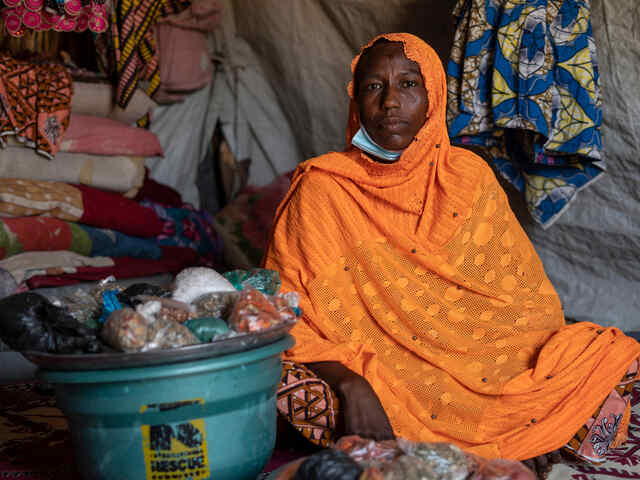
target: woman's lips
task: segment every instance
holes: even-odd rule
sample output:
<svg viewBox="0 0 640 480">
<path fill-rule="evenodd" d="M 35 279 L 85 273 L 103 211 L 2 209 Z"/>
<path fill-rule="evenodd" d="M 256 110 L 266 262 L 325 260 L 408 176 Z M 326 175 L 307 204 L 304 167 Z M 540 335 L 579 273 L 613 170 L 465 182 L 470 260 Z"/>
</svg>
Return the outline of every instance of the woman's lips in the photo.
<svg viewBox="0 0 640 480">
<path fill-rule="evenodd" d="M 407 124 L 407 122 L 401 118 L 397 117 L 385 117 L 378 123 L 384 130 L 391 131 L 398 130 L 404 128 Z"/>
</svg>

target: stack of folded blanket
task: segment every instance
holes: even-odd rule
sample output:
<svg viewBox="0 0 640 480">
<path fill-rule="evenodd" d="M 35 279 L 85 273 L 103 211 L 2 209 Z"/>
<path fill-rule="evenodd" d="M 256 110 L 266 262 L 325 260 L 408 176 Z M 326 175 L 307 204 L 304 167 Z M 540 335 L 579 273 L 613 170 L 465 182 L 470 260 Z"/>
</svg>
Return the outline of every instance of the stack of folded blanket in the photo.
<svg viewBox="0 0 640 480">
<path fill-rule="evenodd" d="M 144 156 L 162 156 L 162 147 L 153 132 L 130 125 L 150 112 L 155 104 L 138 88 L 125 109 L 113 105 L 113 87 L 108 84 L 73 83 L 67 69 L 55 64 L 27 62 L 0 55 L 0 139 L 4 148 L 0 148 L 0 267 L 10 272 L 18 283 L 29 288 L 64 285 L 81 281 L 97 280 L 110 275 L 123 278 L 178 271 L 187 266 L 198 264 L 216 266 L 220 247 L 207 214 L 182 204 L 179 194 L 165 186 L 155 183 L 145 175 Z"/>
</svg>

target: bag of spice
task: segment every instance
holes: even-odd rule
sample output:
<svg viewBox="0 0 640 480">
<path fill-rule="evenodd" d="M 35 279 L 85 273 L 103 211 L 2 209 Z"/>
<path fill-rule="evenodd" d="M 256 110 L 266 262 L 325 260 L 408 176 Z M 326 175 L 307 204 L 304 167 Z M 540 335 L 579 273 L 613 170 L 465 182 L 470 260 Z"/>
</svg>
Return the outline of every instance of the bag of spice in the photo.
<svg viewBox="0 0 640 480">
<path fill-rule="evenodd" d="M 234 330 L 238 332 L 255 332 L 267 329 L 282 322 L 295 319 L 296 315 L 294 311 L 289 305 L 288 301 L 282 296 L 276 296 L 270 297 L 253 288 L 246 288 L 240 292 L 240 296 L 236 302 L 228 325 Z"/>
</svg>

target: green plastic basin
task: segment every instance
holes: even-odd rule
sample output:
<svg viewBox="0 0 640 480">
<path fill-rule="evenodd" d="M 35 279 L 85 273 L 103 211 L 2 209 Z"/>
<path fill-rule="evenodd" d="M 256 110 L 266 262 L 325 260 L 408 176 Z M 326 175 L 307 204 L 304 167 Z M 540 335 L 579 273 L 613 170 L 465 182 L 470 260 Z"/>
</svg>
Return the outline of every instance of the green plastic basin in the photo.
<svg viewBox="0 0 640 480">
<path fill-rule="evenodd" d="M 124 480 L 255 479 L 270 457 L 274 448 L 276 429 L 276 391 L 281 375 L 280 353 L 293 345 L 293 338 L 288 335 L 281 340 L 260 348 L 216 358 L 149 367 L 86 371 L 63 371 L 39 370 L 39 377 L 55 385 L 58 406 L 68 418 L 79 472 L 86 479 Z"/>
</svg>

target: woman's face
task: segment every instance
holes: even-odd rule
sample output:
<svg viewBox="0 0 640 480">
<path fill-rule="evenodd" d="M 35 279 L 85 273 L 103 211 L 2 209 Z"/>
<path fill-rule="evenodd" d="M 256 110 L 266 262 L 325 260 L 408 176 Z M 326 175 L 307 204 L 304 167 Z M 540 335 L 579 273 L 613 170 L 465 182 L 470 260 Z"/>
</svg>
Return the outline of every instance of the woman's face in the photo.
<svg viewBox="0 0 640 480">
<path fill-rule="evenodd" d="M 427 93 L 418 64 L 405 56 L 401 42 L 375 44 L 361 58 L 357 67 L 355 79 L 357 95 L 356 99 L 359 109 L 360 121 L 374 141 L 383 148 L 390 150 L 403 150 L 409 145 L 425 122 L 428 106 Z"/>
</svg>

